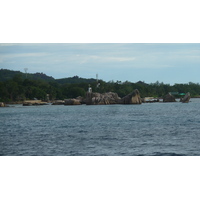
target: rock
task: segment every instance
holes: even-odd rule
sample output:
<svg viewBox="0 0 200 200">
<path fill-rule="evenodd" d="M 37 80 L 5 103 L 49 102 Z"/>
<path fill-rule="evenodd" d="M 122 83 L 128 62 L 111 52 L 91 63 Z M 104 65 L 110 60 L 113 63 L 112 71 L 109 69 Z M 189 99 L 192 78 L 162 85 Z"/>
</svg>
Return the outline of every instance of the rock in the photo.
<svg viewBox="0 0 200 200">
<path fill-rule="evenodd" d="M 54 105 L 64 105 L 65 101 L 61 100 L 56 100 L 51 104 Z"/>
<path fill-rule="evenodd" d="M 32 106 L 32 104 L 30 103 L 25 102 L 24 101 L 23 106 Z"/>
<path fill-rule="evenodd" d="M 44 105 L 48 105 L 48 103 L 47 102 L 43 102 L 40 100 L 28 100 L 23 102 L 23 106 L 33 106 Z"/>
<path fill-rule="evenodd" d="M 87 92 L 86 97 L 86 104 L 89 105 L 100 105 L 117 104 L 140 104 L 142 103 L 142 99 L 141 99 L 139 91 L 137 89 L 123 98 L 121 99 L 118 95 L 117 93 L 110 92 L 102 94 L 98 93 Z"/>
<path fill-rule="evenodd" d="M 110 92 L 101 94 L 99 93 L 95 93 L 87 92 L 86 97 L 86 101 L 85 99 L 86 105 L 104 105 L 113 104 L 117 104 L 121 98 L 119 97 L 117 93 Z"/>
<path fill-rule="evenodd" d="M 142 103 L 146 103 L 146 99 L 145 98 L 141 98 L 142 102 Z"/>
<path fill-rule="evenodd" d="M 175 97 L 169 93 L 163 98 L 163 102 L 176 102 Z"/>
<path fill-rule="evenodd" d="M 85 104 L 85 101 L 83 97 L 79 96 L 75 98 L 77 99 L 76 100 L 80 101 L 81 104 Z"/>
<path fill-rule="evenodd" d="M 81 105 L 81 104 L 80 100 L 74 99 L 65 99 L 65 101 L 64 105 Z"/>
<path fill-rule="evenodd" d="M 121 104 L 142 104 L 142 99 L 141 99 L 139 91 L 136 89 L 135 90 L 126 96 L 122 98 L 119 102 Z"/>
<path fill-rule="evenodd" d="M 5 104 L 2 102 L 0 102 L 0 107 L 5 107 Z"/>
<path fill-rule="evenodd" d="M 146 98 L 142 98 L 142 102 L 145 103 L 151 103 L 160 102 L 159 98 L 149 97 L 144 97 Z"/>
<path fill-rule="evenodd" d="M 181 99 L 181 102 L 184 103 L 188 103 L 191 97 L 189 92 L 184 96 L 185 97 Z"/>
</svg>

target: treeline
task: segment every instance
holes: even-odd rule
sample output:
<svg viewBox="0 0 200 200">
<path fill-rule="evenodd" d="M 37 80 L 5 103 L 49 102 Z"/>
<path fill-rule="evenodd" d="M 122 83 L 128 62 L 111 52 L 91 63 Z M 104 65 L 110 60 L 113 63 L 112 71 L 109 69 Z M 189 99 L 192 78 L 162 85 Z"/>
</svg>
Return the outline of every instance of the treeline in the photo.
<svg viewBox="0 0 200 200">
<path fill-rule="evenodd" d="M 17 75 L 20 75 L 22 79 L 26 79 L 27 78 L 31 80 L 42 80 L 51 81 L 55 80 L 54 78 L 43 73 L 39 73 L 39 72 L 33 74 L 29 73 L 23 73 L 19 71 L 15 71 L 6 69 L 0 69 L 0 81 L 5 81 L 9 80 L 13 78 Z"/>
<path fill-rule="evenodd" d="M 176 84 L 172 86 L 171 85 L 158 82 L 150 84 L 147 84 L 143 82 L 132 83 L 127 81 L 125 82 L 118 81 L 114 82 L 114 81 L 107 82 L 100 80 L 99 82 L 101 86 L 97 87 L 97 83 L 95 79 L 90 79 L 90 80 L 77 77 L 77 76 L 71 79 L 76 79 L 75 83 L 68 83 L 64 81 L 58 82 L 55 80 L 47 81 L 49 80 L 31 80 L 27 78 L 22 77 L 22 75 L 18 74 L 11 79 L 4 81 L 0 81 L 0 101 L 7 102 L 19 101 L 35 99 L 47 100 L 47 93 L 49 96 L 50 100 L 62 99 L 71 98 L 75 98 L 79 96 L 85 97 L 87 91 L 90 83 L 90 85 L 92 88 L 93 92 L 98 92 L 102 93 L 107 92 L 115 92 L 121 97 L 123 97 L 131 92 L 135 89 L 137 89 L 140 91 L 141 97 L 162 97 L 169 92 L 176 92 L 183 93 L 190 92 L 191 96 L 194 97 L 200 96 L 200 85 L 195 83 L 191 82 L 187 84 Z"/>
<path fill-rule="evenodd" d="M 27 78 L 23 79 L 25 78 L 20 74 L 18 74 L 11 79 L 4 81 L 0 81 L 0 101 L 6 102 L 19 101 L 37 99 L 46 100 L 47 98 L 47 93 L 49 96 L 50 100 L 73 98 L 78 96 L 82 96 L 84 97 L 88 88 L 87 78 L 85 83 L 83 82 L 71 84 L 72 83 L 60 83 L 56 82 L 56 80 L 51 81 L 41 80 L 32 80 Z M 74 77 L 75 80 L 78 77 Z"/>
</svg>

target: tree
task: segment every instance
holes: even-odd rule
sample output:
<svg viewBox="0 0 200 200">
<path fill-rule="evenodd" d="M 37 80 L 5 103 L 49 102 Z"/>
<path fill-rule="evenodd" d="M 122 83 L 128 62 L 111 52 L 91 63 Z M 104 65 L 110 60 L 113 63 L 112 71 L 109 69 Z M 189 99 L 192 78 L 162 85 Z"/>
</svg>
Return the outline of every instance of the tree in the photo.
<svg viewBox="0 0 200 200">
<path fill-rule="evenodd" d="M 5 85 L 8 96 L 9 94 L 9 99 L 12 101 L 16 100 L 16 96 L 17 96 L 19 90 L 18 85 L 17 83 L 12 80 L 10 80 L 6 82 Z"/>
</svg>

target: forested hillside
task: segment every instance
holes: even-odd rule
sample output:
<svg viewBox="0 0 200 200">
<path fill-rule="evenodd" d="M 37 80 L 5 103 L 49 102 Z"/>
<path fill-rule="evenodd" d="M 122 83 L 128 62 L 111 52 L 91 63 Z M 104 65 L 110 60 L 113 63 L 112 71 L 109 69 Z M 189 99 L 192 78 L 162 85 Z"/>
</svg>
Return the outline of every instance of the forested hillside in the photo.
<svg viewBox="0 0 200 200">
<path fill-rule="evenodd" d="M 70 83 L 74 84 L 75 83 L 91 83 L 96 81 L 96 79 L 90 78 L 92 79 L 81 78 L 77 76 L 72 77 L 59 79 L 56 79 L 56 82 L 61 84 Z"/>
<path fill-rule="evenodd" d="M 13 79 L 16 75 L 20 75 L 21 79 L 37 80 L 50 81 L 55 81 L 60 84 L 71 83 L 90 83 L 96 81 L 96 79 L 90 78 L 92 79 L 81 78 L 77 76 L 65 78 L 59 79 L 54 79 L 54 78 L 43 73 L 39 73 L 39 72 L 33 74 L 29 73 L 23 73 L 19 71 L 16 71 L 4 69 L 0 69 L 0 81 L 5 81 Z"/>
<path fill-rule="evenodd" d="M 150 96 L 155 97 L 162 97 L 169 92 L 174 92 L 183 93 L 190 92 L 192 97 L 200 96 L 200 86 L 198 83 L 176 84 L 172 86 L 171 85 L 158 82 L 149 84 L 140 81 L 136 83 L 128 82 L 115 81 L 106 82 L 102 80 L 99 80 L 100 85 L 101 86 L 97 87 L 97 83 L 95 79 L 88 79 L 80 78 L 76 76 L 69 78 L 60 79 L 56 80 L 52 77 L 48 77 L 48 76 L 42 73 L 38 73 L 34 74 L 36 78 L 35 79 L 29 74 L 22 73 L 20 72 L 12 71 L 9 73 L 10 70 L 0 70 L 0 101 L 6 102 L 15 101 L 22 101 L 26 99 L 31 99 L 38 98 L 36 99 L 46 100 L 47 94 L 49 94 L 50 100 L 71 98 L 75 98 L 79 96 L 84 97 L 88 89 L 89 83 L 92 88 L 93 92 L 98 92 L 102 93 L 107 92 L 116 92 L 121 97 L 125 96 L 131 92 L 135 89 L 137 89 L 140 91 L 141 97 L 146 97 Z"/>
<path fill-rule="evenodd" d="M 42 73 L 38 73 L 40 72 L 34 74 L 28 73 L 27 74 L 25 73 L 19 72 L 21 71 L 16 71 L 4 69 L 0 69 L 0 81 L 4 81 L 9 80 L 13 78 L 17 75 L 20 75 L 22 79 L 26 79 L 27 78 L 31 80 L 48 80 L 46 81 L 54 80 L 54 78 L 46 75 L 47 74 Z"/>
</svg>

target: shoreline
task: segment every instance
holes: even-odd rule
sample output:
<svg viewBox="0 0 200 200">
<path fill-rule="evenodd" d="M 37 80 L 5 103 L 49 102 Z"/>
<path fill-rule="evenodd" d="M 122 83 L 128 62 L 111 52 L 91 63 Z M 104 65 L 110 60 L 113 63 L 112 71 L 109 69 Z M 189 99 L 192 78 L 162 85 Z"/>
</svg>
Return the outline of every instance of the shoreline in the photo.
<svg viewBox="0 0 200 200">
<path fill-rule="evenodd" d="M 142 104 L 122 104 L 118 103 L 114 104 L 98 104 L 100 105 L 135 105 L 150 104 L 158 103 L 159 104 L 164 103 L 162 104 L 169 103 L 182 103 L 181 101 L 171 102 L 155 101 L 145 101 L 147 102 L 143 102 Z M 67 105 L 63 103 L 64 104 L 53 104 L 53 102 L 48 102 L 50 103 L 40 104 L 24 105 L 27 106 L 35 106 L 33 107 L 38 106 L 48 105 L 55 106 L 59 105 L 68 106 L 79 106 L 84 105 L 91 106 L 84 103 L 76 105 Z M 11 102 L 7 103 L 4 103 L 4 106 L 0 106 L 1 108 L 6 107 L 14 107 L 11 105 L 22 105 L 22 107 L 24 103 L 22 102 Z M 200 98 L 198 98 L 192 97 L 194 98 L 190 98 L 193 99 L 200 99 Z M 191 100 L 187 103 L 193 102 Z M 97 106 L 99 105 L 97 104 L 93 106 Z"/>
</svg>

